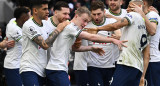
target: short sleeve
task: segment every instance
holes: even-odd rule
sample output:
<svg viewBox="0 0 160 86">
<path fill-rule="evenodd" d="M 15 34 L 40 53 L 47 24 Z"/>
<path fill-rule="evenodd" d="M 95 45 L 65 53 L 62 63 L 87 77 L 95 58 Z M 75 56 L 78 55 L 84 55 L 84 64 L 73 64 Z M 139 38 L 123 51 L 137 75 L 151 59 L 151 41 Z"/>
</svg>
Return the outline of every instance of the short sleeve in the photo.
<svg viewBox="0 0 160 86">
<path fill-rule="evenodd" d="M 38 31 L 34 26 L 28 26 L 24 25 L 23 28 L 23 33 L 32 40 L 34 40 L 34 38 L 41 35 Z"/>
<path fill-rule="evenodd" d="M 133 14 L 130 12 L 129 14 L 128 12 L 124 18 L 126 18 L 128 21 L 130 26 L 132 24 L 134 20 L 133 19 Z"/>
<path fill-rule="evenodd" d="M 22 37 L 22 33 L 21 30 L 17 30 L 22 28 L 18 28 L 16 29 L 12 32 L 12 36 L 14 39 L 14 40 L 18 42 Z"/>
<path fill-rule="evenodd" d="M 151 23 L 152 22 L 153 22 L 157 24 L 158 26 L 158 19 L 159 15 L 155 12 L 151 11 L 147 16 L 147 17 Z"/>
<path fill-rule="evenodd" d="M 77 38 L 82 31 L 82 30 L 77 27 L 79 26 L 72 25 L 74 26 L 70 25 L 69 25 L 65 28 L 69 31 L 66 32 L 69 32 L 70 37 L 71 36 L 73 36 Z"/>
</svg>

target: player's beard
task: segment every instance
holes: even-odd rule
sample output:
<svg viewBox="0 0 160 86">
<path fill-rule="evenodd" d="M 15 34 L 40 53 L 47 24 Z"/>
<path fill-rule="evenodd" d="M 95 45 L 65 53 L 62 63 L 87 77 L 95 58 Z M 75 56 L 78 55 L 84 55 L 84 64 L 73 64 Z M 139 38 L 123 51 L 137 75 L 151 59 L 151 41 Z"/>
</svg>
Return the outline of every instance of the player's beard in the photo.
<svg viewBox="0 0 160 86">
<path fill-rule="evenodd" d="M 121 8 L 117 6 L 114 7 L 110 7 L 110 10 L 112 11 L 116 11 Z"/>
</svg>

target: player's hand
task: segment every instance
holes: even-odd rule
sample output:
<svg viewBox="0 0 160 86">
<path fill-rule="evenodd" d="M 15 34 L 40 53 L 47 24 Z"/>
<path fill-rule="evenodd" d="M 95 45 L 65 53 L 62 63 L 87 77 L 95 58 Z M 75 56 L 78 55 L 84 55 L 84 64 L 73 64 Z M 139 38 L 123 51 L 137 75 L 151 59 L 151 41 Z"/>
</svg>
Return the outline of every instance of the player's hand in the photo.
<svg viewBox="0 0 160 86">
<path fill-rule="evenodd" d="M 102 56 L 103 55 L 105 54 L 104 50 L 102 48 L 96 47 L 92 47 L 92 51 Z"/>
<path fill-rule="evenodd" d="M 68 20 L 63 22 L 59 24 L 58 23 L 57 30 L 60 32 L 62 32 L 65 27 L 69 24 L 72 23 Z"/>
<path fill-rule="evenodd" d="M 144 77 L 141 77 L 139 86 L 144 86 L 145 82 L 145 81 Z"/>
<path fill-rule="evenodd" d="M 138 13 L 142 15 L 144 15 L 144 13 L 142 9 L 142 7 L 140 7 L 137 5 L 133 3 L 130 3 L 127 9 L 127 11 L 130 10 L 128 11 L 133 11 Z"/>
<path fill-rule="evenodd" d="M 7 48 L 11 48 L 14 47 L 15 43 L 15 41 L 13 40 L 8 41 L 8 39 L 7 37 L 4 41 L 6 42 L 6 46 Z"/>
<path fill-rule="evenodd" d="M 81 38 L 77 38 L 74 44 L 73 43 L 73 47 L 77 48 L 78 49 L 81 45 L 82 40 L 81 42 L 82 39 Z"/>
<path fill-rule="evenodd" d="M 93 34 L 97 34 L 98 33 L 98 29 L 96 28 L 84 28 L 83 31 L 87 31 L 89 33 Z"/>
<path fill-rule="evenodd" d="M 113 38 L 119 40 L 120 38 L 120 37 L 114 34 L 112 34 L 110 38 Z"/>
<path fill-rule="evenodd" d="M 122 51 L 122 47 L 128 47 L 123 43 L 128 42 L 127 40 L 119 41 L 121 40 L 113 39 L 113 43 L 117 45 L 120 51 L 121 49 Z"/>
<path fill-rule="evenodd" d="M 152 6 L 150 6 L 148 10 L 149 11 L 153 11 L 157 13 L 158 14 L 159 14 L 158 10 L 156 8 Z"/>
</svg>

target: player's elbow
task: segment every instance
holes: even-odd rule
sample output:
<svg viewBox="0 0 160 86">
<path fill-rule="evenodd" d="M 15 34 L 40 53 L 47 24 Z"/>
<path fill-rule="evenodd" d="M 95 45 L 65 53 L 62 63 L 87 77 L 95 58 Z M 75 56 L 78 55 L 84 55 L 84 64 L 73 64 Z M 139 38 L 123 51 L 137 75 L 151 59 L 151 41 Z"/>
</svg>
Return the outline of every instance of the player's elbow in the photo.
<svg viewBox="0 0 160 86">
<path fill-rule="evenodd" d="M 156 30 L 154 30 L 148 34 L 152 35 L 150 36 L 154 36 L 156 34 Z"/>
</svg>

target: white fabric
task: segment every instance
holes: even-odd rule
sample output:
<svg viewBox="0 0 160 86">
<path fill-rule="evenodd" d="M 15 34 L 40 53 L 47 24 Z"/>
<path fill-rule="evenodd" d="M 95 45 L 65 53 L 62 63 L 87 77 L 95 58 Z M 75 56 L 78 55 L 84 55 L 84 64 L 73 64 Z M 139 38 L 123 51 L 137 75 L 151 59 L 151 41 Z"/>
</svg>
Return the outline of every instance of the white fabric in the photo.
<svg viewBox="0 0 160 86">
<path fill-rule="evenodd" d="M 73 70 L 87 70 L 87 62 L 88 52 L 75 52 L 75 56 L 74 61 Z M 88 41 L 83 39 L 82 38 L 82 42 L 81 45 L 84 46 L 88 46 Z"/>
<path fill-rule="evenodd" d="M 91 66 L 101 68 L 108 68 L 115 67 L 114 63 L 115 63 L 113 56 L 113 48 L 115 46 L 111 43 L 98 43 L 89 41 L 89 46 L 91 46 L 100 47 L 104 49 L 105 53 L 105 55 L 101 56 L 91 51 L 88 51 L 89 55 L 88 53 L 88 61 L 87 59 L 88 63 L 88 66 Z M 89 22 L 87 26 L 86 27 L 86 28 L 89 27 L 87 28 L 91 27 L 89 28 L 94 27 L 98 27 L 106 25 L 112 23 L 116 22 L 116 20 L 112 18 L 106 18 L 103 24 L 102 25 L 98 25 L 98 26 L 93 23 L 94 22 Z M 107 38 L 108 37 L 110 37 L 113 32 L 111 31 L 100 31 L 96 34 L 103 36 Z"/>
<path fill-rule="evenodd" d="M 24 23 L 22 31 L 23 39 L 24 41 L 22 43 L 22 57 L 20 65 L 20 73 L 27 71 L 33 71 L 37 73 L 39 75 L 43 77 L 45 76 L 45 68 L 47 64 L 47 51 L 42 48 L 33 41 L 35 37 L 39 36 L 39 35 L 43 37 L 44 41 L 45 40 L 48 38 L 49 34 L 48 29 L 49 29 L 47 22 L 45 21 L 41 22 L 43 23 L 43 26 L 39 26 L 34 22 L 32 18 L 29 19 L 29 20 Z"/>
<path fill-rule="evenodd" d="M 4 67 L 10 69 L 15 69 L 20 67 L 20 61 L 22 54 L 22 45 L 20 41 L 22 37 L 22 29 L 17 25 L 15 20 L 17 19 L 14 18 L 12 19 L 11 19 L 7 25 L 6 32 L 6 37 L 8 37 L 8 40 L 14 40 L 15 42 L 15 46 L 13 48 L 9 48 L 7 51 L 7 54 L 4 61 Z"/>
<path fill-rule="evenodd" d="M 54 43 L 53 42 L 53 47 L 51 47 L 51 57 L 47 65 L 46 69 L 53 70 L 62 70 L 68 72 L 68 60 L 71 48 L 71 47 L 75 41 L 76 37 L 78 36 L 81 31 L 74 23 L 70 23 L 72 24 L 67 25 L 64 29 L 58 36 Z"/>
<path fill-rule="evenodd" d="M 160 60 L 160 53 L 159 49 L 160 37 L 160 17 L 156 12 L 152 11 L 151 11 L 146 15 L 148 19 L 152 22 L 158 23 L 157 24 L 156 34 L 153 36 L 151 36 L 150 41 L 150 59 L 151 57 L 150 62 L 159 62 Z"/>
<path fill-rule="evenodd" d="M 140 14 L 133 12 L 129 12 L 131 13 L 126 14 L 126 16 L 125 16 L 128 20 L 130 24 L 131 25 L 127 26 L 122 30 L 123 32 L 121 39 L 122 40 L 128 40 L 128 42 L 124 43 L 127 47 L 128 48 L 122 47 L 122 52 L 121 50 L 120 56 L 118 60 L 117 64 L 120 64 L 136 68 L 143 72 L 143 63 L 142 50 L 146 47 L 148 43 L 147 42 L 147 34 L 145 25 L 145 21 L 143 19 Z"/>
<path fill-rule="evenodd" d="M 112 13 L 108 8 L 106 11 L 106 13 L 107 13 L 114 16 L 122 18 L 125 17 L 126 13 L 127 15 L 127 11 L 125 9 L 121 9 L 121 10 L 120 14 L 116 14 Z M 118 46 L 114 44 L 113 52 L 114 54 L 115 61 L 117 61 L 119 57 L 120 52 L 118 47 L 116 47 Z M 121 32 L 122 30 L 124 28 L 121 28 Z M 123 34 L 122 32 L 121 34 Z"/>
</svg>

